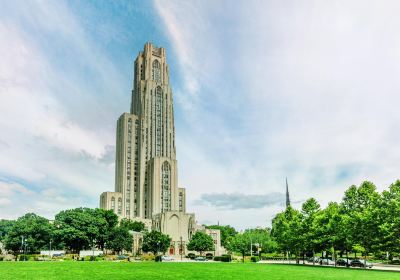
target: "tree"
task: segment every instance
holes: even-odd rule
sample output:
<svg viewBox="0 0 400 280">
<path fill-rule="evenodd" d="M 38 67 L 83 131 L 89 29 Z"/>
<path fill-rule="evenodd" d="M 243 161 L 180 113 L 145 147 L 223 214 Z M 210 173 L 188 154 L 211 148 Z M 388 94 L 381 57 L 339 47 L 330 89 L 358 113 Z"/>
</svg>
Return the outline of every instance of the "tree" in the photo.
<svg viewBox="0 0 400 280">
<path fill-rule="evenodd" d="M 391 253 L 396 252 L 400 252 L 400 180 L 398 180 L 390 186 L 389 189 L 382 192 L 382 198 L 378 207 L 379 215 L 379 235 L 381 238 L 379 244 L 377 244 L 378 249 Z"/>
<path fill-rule="evenodd" d="M 285 211 L 280 213 L 273 219 L 272 224 L 273 224 L 271 234 L 276 240 L 280 249 L 288 254 L 290 252 L 295 253 L 297 263 L 299 254 L 303 250 L 304 246 L 304 239 L 301 235 L 302 218 L 301 213 L 290 206 L 288 206 Z"/>
<path fill-rule="evenodd" d="M 143 238 L 142 250 L 145 252 L 151 252 L 155 255 L 157 255 L 159 251 L 165 253 L 168 249 L 171 243 L 171 238 L 167 235 L 160 233 L 162 232 L 156 231 L 152 231 L 145 234 Z"/>
<path fill-rule="evenodd" d="M 7 220 L 1 219 L 0 222 L 0 241 L 4 241 L 8 233 L 11 229 L 15 222 L 14 220 Z"/>
<path fill-rule="evenodd" d="M 379 193 L 377 193 L 375 185 L 370 182 L 366 181 L 361 184 L 359 188 L 352 186 L 346 191 L 343 200 L 343 206 L 349 217 L 348 220 L 348 226 L 352 229 L 349 233 L 351 237 L 351 242 L 354 246 L 357 244 L 364 248 L 365 256 L 374 250 L 375 245 L 380 243 L 380 237 L 377 230 L 379 227 L 379 214 L 378 207 L 381 199 Z"/>
<path fill-rule="evenodd" d="M 318 237 L 321 248 L 328 251 L 331 251 L 335 259 L 336 257 L 336 250 L 344 248 L 345 241 L 345 237 L 343 233 L 343 216 L 341 212 L 340 205 L 335 202 L 330 202 L 327 207 L 318 213 L 315 218 L 314 223 L 314 231 Z"/>
<path fill-rule="evenodd" d="M 249 234 L 243 233 L 239 233 L 232 237 L 229 237 L 227 241 L 227 249 L 233 252 L 238 252 L 242 254 L 242 261 L 244 262 L 245 255 L 250 253 L 250 251 L 251 243 Z"/>
<path fill-rule="evenodd" d="M 104 249 L 106 241 L 107 242 L 109 242 L 109 237 L 110 235 L 118 224 L 118 217 L 113 210 L 106 210 L 98 208 L 97 207 L 94 211 L 94 215 L 95 215 L 98 220 L 104 219 L 106 223 L 100 223 L 104 226 L 101 228 L 99 228 L 99 234 L 97 238 L 96 237 L 97 244 L 99 248 Z"/>
<path fill-rule="evenodd" d="M 268 228 L 257 228 L 255 229 L 247 229 L 246 228 L 245 233 L 249 238 L 253 252 L 253 253 L 264 252 L 272 252 L 276 250 L 277 248 L 277 244 L 275 240 L 271 237 L 271 230 Z M 261 251 L 257 251 L 257 249 L 261 249 Z"/>
<path fill-rule="evenodd" d="M 197 251 L 202 255 L 202 252 L 206 251 L 210 251 L 214 249 L 214 242 L 211 236 L 203 232 L 197 231 L 192 237 L 187 246 L 188 250 Z"/>
<path fill-rule="evenodd" d="M 117 227 L 112 229 L 108 236 L 108 240 L 106 244 L 106 248 L 114 251 L 118 253 L 122 253 L 122 250 L 131 251 L 132 249 L 133 238 L 131 234 L 129 232 L 127 228 L 123 227 Z"/>
<path fill-rule="evenodd" d="M 139 221 L 132 221 L 129 219 L 128 219 L 125 218 L 120 221 L 120 226 L 132 231 L 139 232 L 143 232 L 141 231 L 145 230 L 145 225 L 143 222 Z"/>
<path fill-rule="evenodd" d="M 226 244 L 229 237 L 232 237 L 236 235 L 237 233 L 237 231 L 232 226 L 228 225 L 222 226 L 224 225 L 209 225 L 211 226 L 206 226 L 206 228 L 213 229 L 218 229 L 220 230 L 221 238 L 221 245 L 226 248 Z"/>
<path fill-rule="evenodd" d="M 320 249 L 320 244 L 317 243 L 319 239 L 317 234 L 314 225 L 315 218 L 321 210 L 319 204 L 316 199 L 312 198 L 303 203 L 301 212 L 302 216 L 301 230 L 302 234 L 301 235 L 304 240 L 303 245 L 304 243 L 304 252 L 312 252 L 314 258 L 315 252 Z"/>
<path fill-rule="evenodd" d="M 110 210 L 83 208 L 77 208 L 68 210 L 62 211 L 56 215 L 54 224 L 56 229 L 55 234 L 57 241 L 65 245 L 69 249 L 76 252 L 83 249 L 89 249 L 96 245 L 103 249 L 108 236 L 119 220 L 116 215 Z"/>
<path fill-rule="evenodd" d="M 16 253 L 21 250 L 22 244 L 23 239 L 28 252 L 37 252 L 43 249 L 48 248 L 52 235 L 53 227 L 46 218 L 37 215 L 33 213 L 29 213 L 17 219 L 10 229 L 5 239 L 5 248 L 12 251 Z"/>
</svg>

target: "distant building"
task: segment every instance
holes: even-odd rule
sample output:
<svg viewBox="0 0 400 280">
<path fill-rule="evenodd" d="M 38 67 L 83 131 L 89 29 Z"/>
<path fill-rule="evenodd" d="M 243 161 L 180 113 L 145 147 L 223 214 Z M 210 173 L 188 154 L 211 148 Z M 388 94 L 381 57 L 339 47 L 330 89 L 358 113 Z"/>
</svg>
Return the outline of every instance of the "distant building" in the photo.
<svg viewBox="0 0 400 280">
<path fill-rule="evenodd" d="M 186 213 L 186 195 L 185 188 L 178 187 L 178 169 L 176 155 L 173 96 L 169 81 L 169 69 L 166 60 L 166 52 L 164 48 L 158 48 L 150 43 L 146 43 L 143 51 L 139 53 L 135 61 L 131 107 L 130 113 L 123 113 L 118 120 L 117 125 L 116 139 L 115 192 L 103 192 L 100 197 L 100 207 L 104 209 L 111 209 L 121 218 L 144 221 L 150 227 L 169 235 L 172 239 L 171 246 L 169 252 L 172 255 L 178 254 L 183 243 L 185 252 L 186 245 L 196 229 L 196 222 L 194 213 Z"/>
</svg>

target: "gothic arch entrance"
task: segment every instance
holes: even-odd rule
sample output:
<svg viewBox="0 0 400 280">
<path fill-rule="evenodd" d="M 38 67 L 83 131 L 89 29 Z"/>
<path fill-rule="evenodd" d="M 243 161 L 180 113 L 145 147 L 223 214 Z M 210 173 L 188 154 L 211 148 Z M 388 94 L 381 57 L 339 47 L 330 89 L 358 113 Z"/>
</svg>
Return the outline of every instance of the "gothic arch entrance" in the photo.
<svg viewBox="0 0 400 280">
<path fill-rule="evenodd" d="M 169 255 L 174 255 L 175 251 L 174 247 L 171 245 L 169 249 Z"/>
</svg>

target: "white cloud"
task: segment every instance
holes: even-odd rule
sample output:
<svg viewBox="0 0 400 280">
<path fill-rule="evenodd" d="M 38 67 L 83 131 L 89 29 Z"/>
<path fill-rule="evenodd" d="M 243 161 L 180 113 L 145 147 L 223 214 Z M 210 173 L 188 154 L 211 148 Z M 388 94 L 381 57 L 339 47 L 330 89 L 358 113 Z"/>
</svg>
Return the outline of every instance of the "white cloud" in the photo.
<svg viewBox="0 0 400 280">
<path fill-rule="evenodd" d="M 118 93 L 100 100 L 98 96 L 111 89 L 121 93 L 121 80 L 115 67 L 87 35 L 77 19 L 63 2 L 55 4 L 44 2 L 28 2 L 23 5 L 5 5 L 0 17 L 0 51 L 3 55 L 0 67 L 0 175 L 11 182 L 23 182 L 27 190 L 34 189 L 30 197 L 25 193 L 17 191 L 19 184 L 15 183 L 13 192 L 2 198 L 0 205 L 1 217 L 14 217 L 27 211 L 33 211 L 50 217 L 63 208 L 91 205 L 96 207 L 99 194 L 103 191 L 113 188 L 113 164 L 109 162 L 114 143 L 114 125 L 116 117 L 113 107 L 120 97 Z M 21 200 L 21 206 L 16 210 L 8 205 Z M 81 58 L 68 59 L 70 54 L 79 54 Z M 68 69 L 72 61 L 80 61 L 72 69 Z M 94 76 L 89 85 L 86 76 L 90 74 Z M 5 186 L 1 185 L 1 191 L 5 192 Z M 106 102 L 113 99 L 114 103 Z M 61 57 L 54 56 L 61 53 Z"/>
<path fill-rule="evenodd" d="M 324 204 L 331 200 L 340 200 L 345 189 L 352 184 L 359 184 L 364 180 L 372 180 L 380 191 L 398 178 L 400 150 L 398 143 L 400 139 L 400 115 L 398 111 L 400 83 L 398 77 L 400 73 L 400 40 L 397 34 L 400 19 L 394 14 L 400 4 L 394 1 L 372 2 L 358 1 L 314 2 L 306 1 L 278 2 L 240 1 L 230 6 L 224 1 L 193 1 L 183 5 L 180 1 L 154 2 L 169 36 L 174 53 L 180 61 L 180 73 L 185 81 L 190 81 L 198 87 L 195 91 L 187 84 L 175 91 L 178 101 L 183 105 L 186 121 L 178 120 L 177 131 L 177 146 L 180 165 L 180 181 L 188 188 L 189 208 L 197 214 L 199 220 L 208 220 L 212 217 L 241 228 L 268 224 L 277 209 L 269 207 L 256 212 L 250 220 L 240 211 L 224 211 L 191 205 L 203 195 L 217 191 L 223 193 L 260 193 L 283 192 L 284 178 L 288 176 L 292 199 L 301 200 L 314 196 Z"/>
</svg>

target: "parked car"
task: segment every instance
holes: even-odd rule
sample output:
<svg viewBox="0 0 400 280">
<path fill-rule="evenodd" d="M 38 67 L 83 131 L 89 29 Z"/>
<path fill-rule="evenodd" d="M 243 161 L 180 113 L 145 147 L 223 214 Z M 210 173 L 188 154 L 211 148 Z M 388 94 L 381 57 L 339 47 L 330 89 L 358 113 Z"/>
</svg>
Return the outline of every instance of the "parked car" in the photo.
<svg viewBox="0 0 400 280">
<path fill-rule="evenodd" d="M 318 257 L 310 257 L 312 258 L 308 258 L 307 261 L 309 263 L 314 263 L 312 262 L 319 263 L 320 262 L 320 258 Z"/>
<path fill-rule="evenodd" d="M 355 267 L 363 267 L 372 268 L 373 264 L 367 261 L 357 259 L 350 261 L 350 266 Z"/>
<path fill-rule="evenodd" d="M 338 259 L 336 263 L 338 267 L 339 266 L 346 266 L 346 267 L 350 266 L 350 262 L 351 262 L 350 260 L 342 259 Z"/>
<path fill-rule="evenodd" d="M 161 259 L 163 261 L 174 261 L 174 258 L 170 256 L 162 256 Z"/>
<path fill-rule="evenodd" d="M 119 260 L 124 260 L 128 258 L 128 256 L 124 255 L 118 255 L 117 258 Z"/>
<path fill-rule="evenodd" d="M 200 257 L 196 257 L 195 260 L 196 261 L 207 261 L 207 258 L 206 257 L 198 256 Z"/>
<path fill-rule="evenodd" d="M 334 265 L 335 263 L 335 262 L 329 259 L 324 258 L 326 259 L 321 259 L 320 262 L 321 265 Z"/>
</svg>

